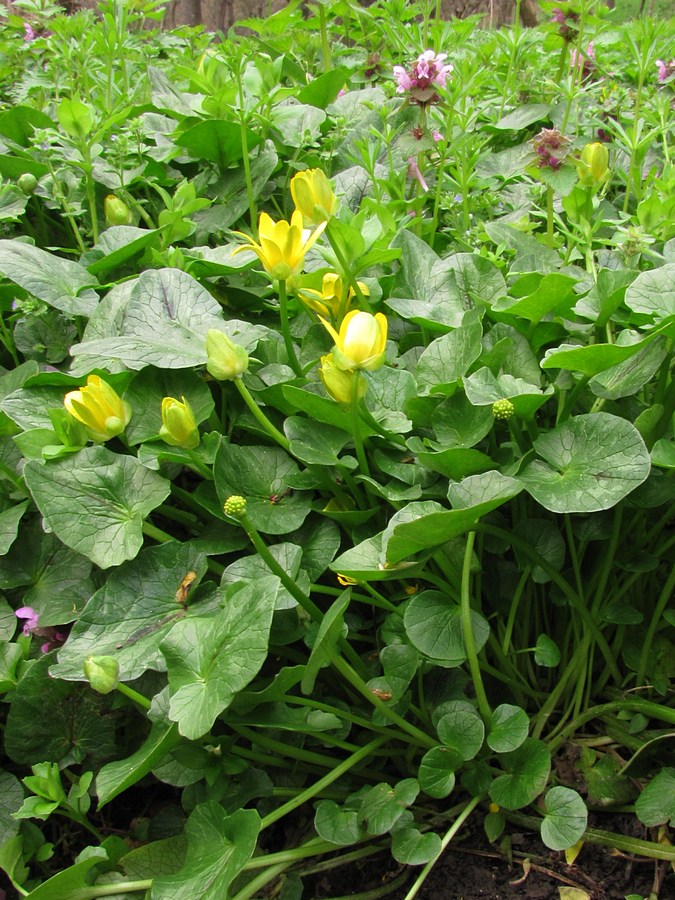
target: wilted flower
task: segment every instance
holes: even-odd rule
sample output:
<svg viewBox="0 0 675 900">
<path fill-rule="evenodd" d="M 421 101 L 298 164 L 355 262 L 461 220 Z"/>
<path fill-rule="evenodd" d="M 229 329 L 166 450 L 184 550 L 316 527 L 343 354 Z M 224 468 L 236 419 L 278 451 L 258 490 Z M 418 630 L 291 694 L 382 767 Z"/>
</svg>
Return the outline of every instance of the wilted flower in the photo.
<svg viewBox="0 0 675 900">
<path fill-rule="evenodd" d="M 373 314 L 354 309 L 344 317 L 338 333 L 325 319 L 320 319 L 335 341 L 335 348 L 331 356 L 331 363 L 339 369 L 352 371 L 357 370 L 372 371 L 381 367 L 384 362 L 388 325 L 386 317 L 381 313 Z"/>
<path fill-rule="evenodd" d="M 304 226 L 316 226 L 328 221 L 337 212 L 338 202 L 331 185 L 324 172 L 320 169 L 309 169 L 298 173 L 291 179 L 290 186 L 291 194 L 296 207 L 302 214 Z"/>
<path fill-rule="evenodd" d="M 321 291 L 306 288 L 299 292 L 300 299 L 310 308 L 320 315 L 329 314 L 336 322 L 342 314 L 348 313 L 354 294 L 353 289 L 349 288 L 345 300 L 345 287 L 341 277 L 335 273 L 326 273 L 323 278 Z M 356 282 L 364 296 L 369 296 L 368 287 L 362 282 Z"/>
<path fill-rule="evenodd" d="M 161 406 L 162 425 L 159 434 L 163 441 L 169 445 L 189 450 L 195 449 L 199 445 L 200 439 L 198 428 L 193 411 L 189 403 L 182 397 L 180 401 L 172 397 L 164 397 Z"/>
<path fill-rule="evenodd" d="M 349 404 L 353 401 L 355 389 L 357 399 L 363 398 L 367 390 L 367 382 L 358 371 L 345 370 L 336 367 L 333 353 L 321 357 L 321 365 L 319 373 L 322 382 L 328 393 L 339 403 Z"/>
<path fill-rule="evenodd" d="M 122 400 L 113 388 L 96 374 L 87 377 L 87 385 L 75 391 L 69 392 L 64 399 L 64 404 L 69 413 L 84 425 L 91 440 L 98 442 L 103 442 L 122 433 L 131 418 L 132 410 L 128 403 Z"/>
<path fill-rule="evenodd" d="M 442 64 L 448 54 L 437 54 L 432 50 L 426 50 L 418 58 L 414 66 L 408 72 L 401 66 L 394 66 L 393 71 L 397 81 L 396 93 L 408 93 L 411 100 L 423 106 L 432 103 L 438 102 L 440 98 L 437 92 L 437 87 L 445 87 L 448 76 L 453 70 L 452 64 Z"/>
<path fill-rule="evenodd" d="M 218 380 L 233 380 L 243 375 L 248 370 L 249 358 L 246 349 L 233 341 L 225 334 L 217 329 L 209 329 L 206 336 L 207 369 L 212 376 Z"/>
<path fill-rule="evenodd" d="M 232 252 L 235 254 L 244 250 L 254 250 L 268 275 L 275 281 L 286 281 L 301 271 L 305 255 L 322 233 L 326 225 L 325 221 L 318 225 L 313 232 L 308 229 L 303 229 L 303 214 L 298 210 L 294 210 L 290 223 L 284 220 L 275 223 L 267 213 L 261 213 L 259 219 L 259 243 L 241 232 L 233 232 L 247 239 L 248 243 L 237 248 Z"/>
<path fill-rule="evenodd" d="M 538 135 L 530 141 L 538 157 L 538 163 L 540 168 L 547 168 L 558 169 L 562 165 L 567 154 L 567 148 L 569 144 L 569 139 L 564 136 L 556 129 L 542 129 Z"/>
</svg>

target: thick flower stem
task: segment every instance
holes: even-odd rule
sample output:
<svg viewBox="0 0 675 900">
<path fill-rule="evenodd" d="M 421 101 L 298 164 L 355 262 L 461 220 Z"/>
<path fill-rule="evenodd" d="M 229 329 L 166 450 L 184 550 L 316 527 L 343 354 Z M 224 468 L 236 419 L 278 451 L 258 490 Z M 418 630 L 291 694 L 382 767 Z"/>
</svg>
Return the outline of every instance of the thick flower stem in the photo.
<svg viewBox="0 0 675 900">
<path fill-rule="evenodd" d="M 462 579 L 460 601 L 460 609 L 463 635 L 469 668 L 480 713 L 484 721 L 488 723 L 491 717 L 491 710 L 484 687 L 474 639 L 473 628 L 471 618 L 470 591 L 470 582 L 471 562 L 475 537 L 475 532 L 468 532 L 462 572 Z"/>
<path fill-rule="evenodd" d="M 241 378 L 235 378 L 233 381 L 235 385 L 246 405 L 257 421 L 272 439 L 281 446 L 284 450 L 289 451 L 290 447 L 290 443 L 286 437 L 273 425 L 255 401 Z"/>
</svg>

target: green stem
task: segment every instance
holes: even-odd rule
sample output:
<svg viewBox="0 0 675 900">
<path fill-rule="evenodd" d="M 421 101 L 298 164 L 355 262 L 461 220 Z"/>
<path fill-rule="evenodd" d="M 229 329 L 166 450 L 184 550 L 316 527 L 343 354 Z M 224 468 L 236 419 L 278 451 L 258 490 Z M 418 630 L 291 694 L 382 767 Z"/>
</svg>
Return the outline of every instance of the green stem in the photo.
<svg viewBox="0 0 675 900">
<path fill-rule="evenodd" d="M 244 512 L 239 519 L 254 547 L 272 573 L 278 577 L 283 585 L 300 606 L 315 622 L 320 623 L 323 618 L 323 614 L 309 596 L 305 594 L 272 555 L 269 549 L 260 535 L 253 525 L 248 515 Z M 350 659 L 357 670 L 362 669 L 362 661 L 345 638 L 341 636 L 338 640 L 338 646 Z"/>
<path fill-rule="evenodd" d="M 146 710 L 150 710 L 151 706 L 151 701 L 146 697 L 124 683 L 121 682 L 116 685 L 116 690 L 133 701 Z"/>
<path fill-rule="evenodd" d="M 290 442 L 270 421 L 258 405 L 252 396 L 241 378 L 235 378 L 233 382 L 249 410 L 258 422 L 272 439 L 288 452 L 290 449 Z"/>
<path fill-rule="evenodd" d="M 332 66 L 330 48 L 327 31 L 326 14 L 324 3 L 318 2 L 319 22 L 323 63 L 324 72 L 329 72 Z"/>
<path fill-rule="evenodd" d="M 240 137 L 242 152 L 242 162 L 243 162 L 251 228 L 257 236 L 257 211 L 255 195 L 253 189 L 252 179 L 250 165 L 245 109 L 245 105 L 243 89 L 242 73 L 241 68 L 237 64 L 237 74 L 240 112 L 239 116 L 240 132 Z"/>
<path fill-rule="evenodd" d="M 672 593 L 675 588 L 675 565 L 674 565 L 658 599 L 655 610 L 650 619 L 644 639 L 636 679 L 636 684 L 638 687 L 643 685 L 647 668 L 652 650 L 652 643 L 663 614 L 668 604 Z"/>
<path fill-rule="evenodd" d="M 675 847 L 592 828 L 587 828 L 583 836 L 584 843 L 606 846 L 633 855 L 637 855 L 653 859 L 661 859 L 675 862 Z M 510 811 L 503 811 L 508 821 L 534 831 L 539 831 L 541 824 L 541 819 Z"/>
<path fill-rule="evenodd" d="M 153 879 L 145 879 L 136 881 L 120 882 L 104 885 L 94 885 L 90 887 L 85 887 L 77 889 L 77 894 L 78 900 L 94 900 L 99 897 L 112 896 L 122 893 L 147 892 L 152 889 Z"/>
<path fill-rule="evenodd" d="M 526 541 L 499 527 L 480 522 L 475 528 L 479 531 L 496 536 L 519 548 L 526 555 L 538 566 L 542 567 L 561 590 L 571 605 L 577 612 L 597 644 L 616 683 L 620 684 L 622 680 L 616 661 L 609 645 L 590 612 L 566 580 L 557 570 Z"/>
<path fill-rule="evenodd" d="M 380 712 L 394 724 L 407 734 L 414 738 L 416 743 L 429 749 L 438 746 L 438 742 L 407 721 L 384 703 L 371 691 L 363 680 L 349 665 L 345 660 L 338 656 L 332 660 L 333 665 L 342 676 L 365 698 Z"/>
<path fill-rule="evenodd" d="M 414 883 L 403 900 L 413 900 L 416 896 L 433 867 L 445 851 L 459 830 L 471 813 L 484 797 L 481 795 L 470 800 L 441 841 L 441 847 L 436 857 L 427 863 Z"/>
<path fill-rule="evenodd" d="M 491 716 L 491 710 L 484 687 L 475 644 L 471 614 L 471 564 L 476 532 L 471 530 L 467 535 L 462 572 L 462 578 L 460 598 L 460 610 L 463 635 L 467 658 L 479 710 L 484 722 L 489 723 Z"/>
<path fill-rule="evenodd" d="M 352 429 L 355 450 L 361 474 L 370 477 L 369 464 L 364 449 L 360 426 L 359 401 L 359 392 L 362 376 L 358 370 L 353 373 L 351 407 Z"/>
<path fill-rule="evenodd" d="M 263 818 L 261 828 L 263 830 L 286 815 L 304 804 L 331 784 L 380 747 L 387 741 L 387 737 L 378 737 L 341 762 L 322 778 L 290 800 Z"/>
<path fill-rule="evenodd" d="M 547 243 L 550 248 L 554 248 L 554 191 L 552 185 L 546 185 L 546 199 L 547 221 Z"/>
<path fill-rule="evenodd" d="M 150 521 L 146 520 L 143 524 L 142 530 L 145 535 L 161 543 L 174 540 L 173 536 L 153 525 Z"/>
<path fill-rule="evenodd" d="M 352 271 L 345 258 L 339 243 L 331 229 L 331 220 L 329 220 L 326 228 L 325 233 L 342 271 L 341 273 L 348 282 L 350 287 L 356 296 L 361 309 L 367 311 L 371 311 L 370 305 L 359 285 Z"/>
<path fill-rule="evenodd" d="M 288 315 L 288 301 L 287 290 L 285 281 L 281 280 L 278 283 L 278 289 L 282 335 L 289 363 L 295 374 L 301 378 L 303 375 L 303 371 L 298 360 L 290 331 L 290 327 Z"/>
</svg>

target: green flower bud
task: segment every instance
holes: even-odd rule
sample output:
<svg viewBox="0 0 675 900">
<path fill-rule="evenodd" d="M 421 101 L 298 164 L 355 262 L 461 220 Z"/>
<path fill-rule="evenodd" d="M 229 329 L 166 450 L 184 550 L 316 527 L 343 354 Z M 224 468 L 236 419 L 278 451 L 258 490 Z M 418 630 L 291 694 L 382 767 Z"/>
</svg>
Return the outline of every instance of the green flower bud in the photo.
<svg viewBox="0 0 675 900">
<path fill-rule="evenodd" d="M 131 225 L 133 221 L 132 213 L 124 202 L 113 194 L 106 196 L 104 203 L 104 212 L 107 226 Z"/>
<path fill-rule="evenodd" d="M 511 418 L 515 411 L 513 403 L 505 398 L 495 401 L 492 405 L 492 412 L 495 419 L 500 420 L 507 420 Z"/>
<path fill-rule="evenodd" d="M 88 431 L 83 424 L 76 419 L 64 408 L 53 408 L 48 410 L 49 417 L 53 428 L 59 441 L 66 447 L 83 447 L 89 439 Z"/>
<path fill-rule="evenodd" d="M 223 507 L 225 514 L 234 518 L 238 518 L 245 512 L 247 503 L 245 498 L 239 495 L 231 495 L 226 501 Z"/>
<path fill-rule="evenodd" d="M 171 397 L 165 397 L 162 401 L 161 413 L 162 417 L 162 424 L 159 435 L 168 445 L 190 450 L 194 449 L 200 444 L 200 437 L 196 421 L 191 407 L 184 397 L 179 401 Z"/>
<path fill-rule="evenodd" d="M 107 694 L 115 690 L 119 682 L 119 664 L 115 658 L 108 656 L 88 656 L 84 662 L 84 673 L 93 690 L 101 694 Z"/>
<path fill-rule="evenodd" d="M 31 173 L 24 173 L 17 179 L 17 185 L 22 192 L 26 195 L 31 195 L 37 186 L 38 182 L 37 178 Z"/>
<path fill-rule="evenodd" d="M 210 329 L 206 336 L 207 370 L 216 380 L 232 380 L 243 375 L 247 371 L 249 359 L 246 349 L 240 345 L 234 343 L 225 333 L 215 329 Z"/>
</svg>

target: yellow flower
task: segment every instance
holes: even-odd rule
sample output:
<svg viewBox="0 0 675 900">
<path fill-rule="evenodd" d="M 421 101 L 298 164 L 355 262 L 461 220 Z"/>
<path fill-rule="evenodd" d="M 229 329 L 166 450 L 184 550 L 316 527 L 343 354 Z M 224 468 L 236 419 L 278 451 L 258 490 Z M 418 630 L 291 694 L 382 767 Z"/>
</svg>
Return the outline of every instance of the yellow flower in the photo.
<svg viewBox="0 0 675 900">
<path fill-rule="evenodd" d="M 367 384 L 358 371 L 345 370 L 335 367 L 333 353 L 321 358 L 321 367 L 319 371 L 320 378 L 329 394 L 339 403 L 349 404 L 353 401 L 356 380 L 357 399 L 363 398 L 367 390 Z"/>
<path fill-rule="evenodd" d="M 299 292 L 299 296 L 308 307 L 321 315 L 329 314 L 336 322 L 342 312 L 343 316 L 349 309 L 355 292 L 350 288 L 347 295 L 346 301 L 344 301 L 344 286 L 341 277 L 335 273 L 328 273 L 323 276 L 322 288 L 320 292 L 309 288 Z M 364 296 L 369 296 L 369 290 L 363 282 L 356 282 Z"/>
<path fill-rule="evenodd" d="M 330 183 L 324 172 L 319 169 L 308 169 L 297 174 L 291 179 L 290 186 L 291 194 L 297 210 L 301 212 L 306 226 L 315 226 L 328 221 L 336 213 L 338 202 Z"/>
<path fill-rule="evenodd" d="M 212 376 L 218 380 L 232 380 L 243 375 L 248 370 L 249 358 L 246 349 L 232 341 L 226 334 L 216 329 L 209 329 L 206 336 L 207 364 L 207 369 Z"/>
<path fill-rule="evenodd" d="M 163 441 L 169 445 L 189 450 L 195 449 L 200 444 L 200 437 L 194 414 L 190 405 L 183 396 L 180 401 L 172 397 L 164 397 L 161 406 L 162 424 L 159 434 Z"/>
<path fill-rule="evenodd" d="M 591 184 L 599 185 L 606 179 L 609 169 L 609 153 L 605 143 L 594 142 L 586 145 L 581 152 L 578 167 L 580 177 Z"/>
<path fill-rule="evenodd" d="M 112 387 L 95 374 L 87 377 L 87 385 L 75 391 L 69 392 L 64 399 L 64 406 L 73 417 L 84 425 L 90 438 L 96 442 L 103 442 L 123 432 L 131 417 L 132 412 L 129 404 L 122 400 Z"/>
<path fill-rule="evenodd" d="M 320 236 L 325 228 L 326 222 L 321 223 L 313 232 L 303 229 L 303 214 L 296 210 L 292 215 L 290 223 L 284 220 L 275 223 L 267 213 L 260 213 L 258 229 L 259 243 L 241 232 L 233 232 L 247 239 L 248 243 L 234 250 L 233 254 L 246 250 L 254 250 L 268 275 L 275 281 L 286 281 L 293 276 L 299 274 L 302 269 L 305 255 Z"/>
<path fill-rule="evenodd" d="M 357 310 L 351 310 L 341 322 L 339 333 L 324 319 L 320 319 L 335 341 L 335 348 L 332 354 L 334 367 L 344 370 L 361 370 L 372 371 L 381 367 L 384 362 L 388 326 L 386 317 L 382 313 L 372 314 Z"/>
</svg>

